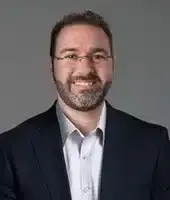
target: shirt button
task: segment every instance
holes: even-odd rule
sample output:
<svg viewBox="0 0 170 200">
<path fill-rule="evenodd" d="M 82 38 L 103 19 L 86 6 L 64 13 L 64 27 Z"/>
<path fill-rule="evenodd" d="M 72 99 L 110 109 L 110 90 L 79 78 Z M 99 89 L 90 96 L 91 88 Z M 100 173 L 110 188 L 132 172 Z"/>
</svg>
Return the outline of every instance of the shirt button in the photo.
<svg viewBox="0 0 170 200">
<path fill-rule="evenodd" d="M 90 188 L 91 187 L 85 187 L 83 190 L 84 194 L 85 193 L 89 192 Z"/>
<path fill-rule="evenodd" d="M 82 158 L 84 161 L 87 157 L 87 155 L 83 155 Z"/>
</svg>

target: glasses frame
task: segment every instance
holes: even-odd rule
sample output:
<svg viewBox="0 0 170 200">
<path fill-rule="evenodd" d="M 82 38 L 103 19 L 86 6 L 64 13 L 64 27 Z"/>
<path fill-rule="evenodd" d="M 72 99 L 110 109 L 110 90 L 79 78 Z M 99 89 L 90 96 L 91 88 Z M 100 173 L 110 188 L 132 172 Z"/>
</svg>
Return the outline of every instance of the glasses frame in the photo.
<svg viewBox="0 0 170 200">
<path fill-rule="evenodd" d="M 94 63 L 97 63 L 93 61 L 93 55 L 85 55 L 83 56 L 77 56 L 77 59 L 74 60 L 73 58 L 73 60 L 77 62 L 78 61 L 82 60 L 84 58 L 90 58 L 88 59 Z M 58 60 L 63 60 L 67 59 L 67 56 L 60 57 L 56 56 L 53 57 L 56 58 Z M 111 55 L 107 55 L 103 56 L 105 59 L 104 58 L 105 62 L 108 58 L 112 58 L 113 60 L 113 56 Z M 100 64 L 100 61 L 99 62 Z"/>
</svg>

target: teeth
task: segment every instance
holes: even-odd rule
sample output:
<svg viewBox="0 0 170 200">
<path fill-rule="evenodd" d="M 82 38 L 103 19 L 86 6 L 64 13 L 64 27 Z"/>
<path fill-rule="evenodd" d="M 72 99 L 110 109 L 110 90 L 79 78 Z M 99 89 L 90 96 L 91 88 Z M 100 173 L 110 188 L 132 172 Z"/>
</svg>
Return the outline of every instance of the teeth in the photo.
<svg viewBox="0 0 170 200">
<path fill-rule="evenodd" d="M 75 85 L 86 86 L 92 85 L 94 83 L 92 82 L 74 82 Z"/>
</svg>

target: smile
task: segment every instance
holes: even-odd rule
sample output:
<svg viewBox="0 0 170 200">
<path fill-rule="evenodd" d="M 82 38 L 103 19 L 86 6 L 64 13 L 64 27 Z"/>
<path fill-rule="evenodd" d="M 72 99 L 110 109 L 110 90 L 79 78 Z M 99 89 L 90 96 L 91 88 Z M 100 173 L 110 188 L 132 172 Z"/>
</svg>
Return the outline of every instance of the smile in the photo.
<svg viewBox="0 0 170 200">
<path fill-rule="evenodd" d="M 72 83 L 75 85 L 80 86 L 92 86 L 92 85 L 96 83 L 92 81 L 91 82 L 87 81 L 89 82 L 83 81 L 77 81 Z"/>
</svg>

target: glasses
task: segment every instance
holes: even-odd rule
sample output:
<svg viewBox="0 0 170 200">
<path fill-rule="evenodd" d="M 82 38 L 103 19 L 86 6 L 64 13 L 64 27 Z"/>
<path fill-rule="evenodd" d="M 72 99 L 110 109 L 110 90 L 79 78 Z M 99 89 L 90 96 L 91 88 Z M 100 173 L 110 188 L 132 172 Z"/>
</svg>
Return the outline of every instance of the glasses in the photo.
<svg viewBox="0 0 170 200">
<path fill-rule="evenodd" d="M 109 58 L 113 58 L 112 57 L 111 55 L 98 55 L 100 54 L 93 55 L 89 55 L 79 56 L 75 54 L 70 54 L 72 55 L 68 55 L 61 57 L 53 56 L 58 60 L 63 60 L 69 63 L 75 63 L 79 61 L 80 61 L 85 58 L 85 59 L 89 59 L 92 63 L 99 64 L 103 62 L 109 61 L 108 60 Z"/>
</svg>

